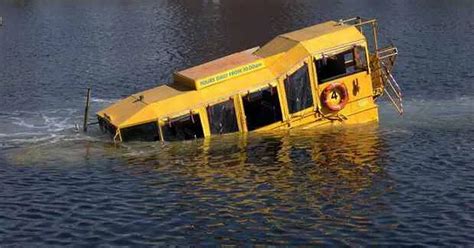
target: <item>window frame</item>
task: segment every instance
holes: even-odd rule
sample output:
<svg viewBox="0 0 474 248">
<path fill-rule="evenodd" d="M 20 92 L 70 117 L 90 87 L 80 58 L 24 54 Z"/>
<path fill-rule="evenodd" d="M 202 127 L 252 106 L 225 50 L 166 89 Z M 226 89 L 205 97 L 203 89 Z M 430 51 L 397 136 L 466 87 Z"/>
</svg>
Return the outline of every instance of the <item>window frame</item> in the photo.
<svg viewBox="0 0 474 248">
<path fill-rule="evenodd" d="M 284 91 L 284 95 L 286 102 L 286 109 L 288 113 L 289 117 L 295 116 L 300 114 L 309 110 L 313 110 L 315 106 L 315 90 L 313 84 L 313 78 L 315 78 L 310 75 L 314 72 L 312 72 L 311 64 L 307 62 L 308 58 L 305 58 L 303 61 L 294 66 L 292 70 L 288 71 L 288 73 L 281 79 L 282 83 L 282 88 Z M 298 72 L 298 70 L 302 69 L 306 65 L 307 69 L 308 84 L 310 92 L 311 105 L 307 107 L 298 110 L 294 112 L 291 112 L 290 107 L 287 89 L 286 86 L 287 80 L 293 75 Z"/>
<path fill-rule="evenodd" d="M 244 92 L 240 94 L 239 94 L 241 109 L 240 108 L 242 119 L 243 117 L 243 125 L 244 125 L 243 129 L 248 132 L 262 130 L 260 129 L 268 128 L 274 126 L 278 126 L 282 124 L 280 123 L 283 123 L 285 119 L 285 115 L 283 111 L 281 93 L 277 82 L 273 82 L 265 85 L 261 85 L 261 86 L 250 91 Z M 248 97 L 250 94 L 254 94 L 258 92 L 263 91 L 270 89 L 274 89 L 273 88 L 275 89 L 276 98 L 278 100 L 280 120 L 267 124 L 264 125 L 256 128 L 250 129 L 248 123 L 248 118 L 247 114 L 245 110 L 245 101 L 244 99 Z"/>
<path fill-rule="evenodd" d="M 162 138 L 159 125 L 156 121 L 148 121 L 150 122 L 146 122 L 122 128 L 120 128 L 120 137 L 121 141 L 126 142 L 153 142 L 160 141 Z M 145 126 L 150 126 L 148 125 L 153 125 L 155 129 L 154 131 L 156 132 L 155 134 L 151 133 L 146 135 L 154 135 L 153 139 L 148 138 L 144 138 L 144 136 L 141 136 L 141 138 L 136 138 L 138 137 L 135 133 L 134 136 L 136 137 L 129 138 L 131 137 L 126 137 L 128 136 L 127 132 L 133 131 L 133 129 L 142 128 Z"/>
<path fill-rule="evenodd" d="M 240 124 L 238 110 L 236 106 L 235 98 L 233 97 L 229 97 L 229 99 L 222 101 L 215 102 L 211 104 L 209 104 L 205 107 L 209 129 L 209 134 L 212 135 L 221 135 L 231 133 L 239 132 L 240 130 Z M 212 116 L 210 112 L 210 108 L 225 103 L 231 103 L 232 105 L 233 111 L 234 113 L 235 123 L 237 130 L 228 132 L 217 133 L 213 133 Z"/>
<path fill-rule="evenodd" d="M 199 112 L 201 111 L 190 111 L 188 112 L 183 114 L 183 113 L 169 117 L 165 118 L 160 121 L 160 126 L 159 124 L 161 139 L 163 141 L 171 142 L 178 141 L 184 141 L 205 138 L 206 136 L 205 124 L 203 122 L 208 120 L 203 120 L 203 115 Z M 173 122 L 182 121 L 183 119 L 190 118 L 190 120 L 193 120 L 193 116 L 197 116 L 199 118 L 200 130 L 202 137 L 191 138 L 187 139 L 186 138 L 182 139 L 167 139 L 166 128 L 170 126 L 168 125 L 173 125 Z"/>
<path fill-rule="evenodd" d="M 332 51 L 329 53 L 325 53 L 323 52 L 313 56 L 312 62 L 314 66 L 316 75 L 316 81 L 315 79 L 317 85 L 321 85 L 326 83 L 332 81 L 345 77 L 362 72 L 370 73 L 369 58 L 368 60 L 367 48 L 366 44 L 353 44 L 352 46 L 343 48 L 336 51 Z M 346 70 L 353 65 L 354 69 L 352 72 L 348 72 L 334 76 L 326 78 L 321 80 L 318 71 L 318 61 L 322 60 L 326 56 L 338 56 L 343 54 L 344 57 L 347 54 L 352 54 L 351 65 L 347 65 L 347 61 L 344 61 L 345 66 L 344 69 Z M 355 53 L 357 48 L 363 48 L 365 64 L 363 68 L 357 68 L 355 57 Z"/>
</svg>

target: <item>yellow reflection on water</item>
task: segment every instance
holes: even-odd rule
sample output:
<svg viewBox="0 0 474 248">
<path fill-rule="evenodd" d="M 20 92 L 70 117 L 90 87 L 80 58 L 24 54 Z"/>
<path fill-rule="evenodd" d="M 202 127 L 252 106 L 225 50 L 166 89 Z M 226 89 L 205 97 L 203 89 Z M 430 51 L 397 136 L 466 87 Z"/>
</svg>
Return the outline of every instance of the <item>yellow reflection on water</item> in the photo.
<svg viewBox="0 0 474 248">
<path fill-rule="evenodd" d="M 223 216 L 231 217 L 242 224 L 263 228 L 286 229 L 294 221 L 295 225 L 323 232 L 328 232 L 327 223 L 332 226 L 345 225 L 354 225 L 358 231 L 365 232 L 367 225 L 371 225 L 372 219 L 369 213 L 390 210 L 388 205 L 376 198 L 385 193 L 390 188 L 384 168 L 387 146 L 377 125 L 367 125 L 326 129 L 299 129 L 282 132 L 241 135 L 225 135 L 203 140 L 184 142 L 160 143 L 125 143 L 118 147 L 108 143 L 93 141 L 67 141 L 54 144 L 29 147 L 15 151 L 15 165 L 49 165 L 61 168 L 68 165 L 79 169 L 86 166 L 91 170 L 98 170 L 96 174 L 106 178 L 118 176 L 120 180 L 129 180 L 134 184 L 146 185 L 146 190 L 162 195 L 178 208 L 185 206 L 190 211 L 197 216 L 201 216 L 193 206 L 199 209 L 204 208 L 211 228 L 215 228 L 225 225 Z M 109 168 L 113 166 L 113 170 L 103 170 L 102 166 Z"/>
<path fill-rule="evenodd" d="M 219 136 L 208 139 L 186 142 L 158 143 L 125 143 L 117 147 L 110 143 L 86 140 L 59 141 L 52 144 L 44 144 L 29 146 L 13 150 L 8 154 L 12 164 L 25 165 L 39 163 L 81 164 L 81 161 L 99 161 L 104 158 L 112 159 L 125 162 L 128 166 L 153 165 L 159 170 L 178 166 L 185 177 L 194 177 L 203 179 L 211 189 L 215 187 L 222 189 L 223 185 L 213 183 L 223 178 L 239 181 L 252 179 L 255 183 L 262 182 L 270 183 L 277 188 L 287 188 L 289 183 L 304 178 L 305 182 L 321 183 L 327 180 L 338 180 L 341 186 L 349 186 L 354 189 L 363 188 L 370 184 L 372 176 L 382 171 L 379 158 L 384 149 L 384 143 L 380 136 L 377 125 L 367 125 L 355 127 L 331 129 L 299 129 L 274 133 L 230 135 Z"/>
<path fill-rule="evenodd" d="M 196 145 L 195 143 L 177 144 L 172 144 L 169 149 L 164 149 L 161 154 L 167 157 L 184 159 L 188 165 L 189 172 L 196 176 L 210 181 L 217 176 L 223 176 L 234 179 L 253 177 L 256 181 L 275 182 L 276 186 L 285 187 L 284 182 L 289 181 L 295 176 L 300 178 L 302 172 L 306 179 L 316 182 L 336 178 L 345 184 L 350 184 L 357 188 L 363 185 L 370 184 L 370 176 L 378 173 L 382 170 L 379 164 L 378 158 L 384 147 L 378 134 L 376 126 L 364 126 L 356 129 L 312 130 L 294 130 L 290 132 L 280 133 L 255 134 L 239 136 L 223 136 L 202 141 L 197 149 L 190 149 L 189 145 Z"/>
</svg>

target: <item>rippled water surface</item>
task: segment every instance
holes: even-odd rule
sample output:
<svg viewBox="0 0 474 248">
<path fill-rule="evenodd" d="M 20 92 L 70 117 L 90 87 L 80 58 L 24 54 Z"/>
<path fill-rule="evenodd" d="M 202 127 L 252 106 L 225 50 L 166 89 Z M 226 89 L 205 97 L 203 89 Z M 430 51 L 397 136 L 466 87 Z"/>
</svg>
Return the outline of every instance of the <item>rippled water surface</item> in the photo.
<svg viewBox="0 0 474 248">
<path fill-rule="evenodd" d="M 0 4 L 4 24 L 0 29 L 0 245 L 39 246 L 68 245 L 248 244 L 283 245 L 417 245 L 472 246 L 474 242 L 474 102 L 472 48 L 474 41 L 474 1 L 282 1 L 195 0 L 153 1 L 70 1 L 48 0 L 40 1 L 2 0 Z M 379 18 L 382 43 L 393 42 L 400 48 L 400 55 L 395 73 L 405 93 L 406 114 L 399 118 L 387 103 L 381 102 L 380 123 L 357 127 L 317 130 L 296 130 L 274 133 L 224 136 L 205 140 L 171 143 L 129 143 L 116 147 L 95 129 L 86 135 L 75 131 L 75 124 L 81 122 L 85 88 L 93 87 L 93 111 L 97 110 L 126 95 L 168 82 L 172 71 L 184 68 L 264 43 L 278 34 L 330 19 L 337 19 L 356 15 Z"/>
</svg>

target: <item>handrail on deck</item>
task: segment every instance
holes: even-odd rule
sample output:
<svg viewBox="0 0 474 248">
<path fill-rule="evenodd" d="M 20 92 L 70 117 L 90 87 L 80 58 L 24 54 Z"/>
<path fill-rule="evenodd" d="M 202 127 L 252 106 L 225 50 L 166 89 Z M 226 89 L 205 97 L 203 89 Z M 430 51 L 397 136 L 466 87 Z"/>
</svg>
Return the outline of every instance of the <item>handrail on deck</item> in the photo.
<svg viewBox="0 0 474 248">
<path fill-rule="evenodd" d="M 338 23 L 340 25 L 351 25 L 357 28 L 362 32 L 362 26 L 369 25 L 371 26 L 372 30 L 374 49 L 374 53 L 376 54 L 378 49 L 377 28 L 377 20 L 375 19 L 368 19 L 357 16 L 352 18 L 346 19 L 340 19 Z"/>
<path fill-rule="evenodd" d="M 349 25 L 358 26 L 375 23 L 378 21 L 375 19 L 368 19 L 357 16 L 355 17 L 354 17 L 346 19 L 341 19 L 337 22 L 341 25 L 344 24 Z M 351 23 L 351 22 L 355 22 L 356 23 Z"/>
</svg>

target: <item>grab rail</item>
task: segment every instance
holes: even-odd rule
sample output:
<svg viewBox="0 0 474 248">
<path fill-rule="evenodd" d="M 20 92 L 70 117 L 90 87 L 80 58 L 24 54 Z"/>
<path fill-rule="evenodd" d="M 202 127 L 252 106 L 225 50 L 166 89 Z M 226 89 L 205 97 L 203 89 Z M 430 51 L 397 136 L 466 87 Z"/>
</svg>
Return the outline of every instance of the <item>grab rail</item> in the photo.
<svg viewBox="0 0 474 248">
<path fill-rule="evenodd" d="M 392 104 L 400 115 L 402 115 L 404 111 L 403 108 L 403 102 L 401 89 L 399 85 L 389 70 L 389 69 L 386 64 L 382 61 L 381 60 L 382 68 L 382 73 L 384 85 L 384 91 L 387 96 Z"/>
</svg>

